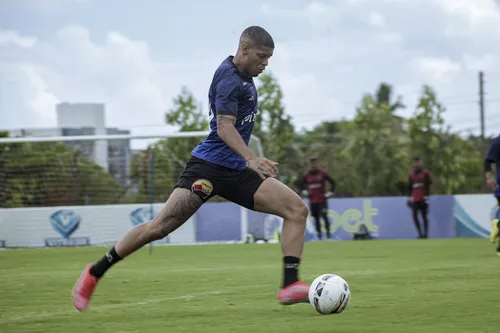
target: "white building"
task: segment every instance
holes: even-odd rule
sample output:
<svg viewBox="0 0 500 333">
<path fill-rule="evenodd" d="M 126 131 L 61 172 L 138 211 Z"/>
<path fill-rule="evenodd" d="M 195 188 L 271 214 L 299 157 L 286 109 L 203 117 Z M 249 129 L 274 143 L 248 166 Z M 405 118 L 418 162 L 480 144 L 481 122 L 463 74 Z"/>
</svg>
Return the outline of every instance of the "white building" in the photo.
<svg viewBox="0 0 500 333">
<path fill-rule="evenodd" d="M 105 114 L 105 108 L 104 104 L 82 103 L 73 104 L 64 102 L 56 105 L 57 123 L 57 127 L 63 129 L 80 129 L 85 128 L 92 129 L 92 133 L 83 133 L 79 134 L 74 131 L 66 131 L 67 133 L 62 132 L 64 136 L 77 135 L 106 135 Z M 96 163 L 106 169 L 108 168 L 108 142 L 104 140 L 100 140 L 101 141 L 88 142 L 93 144 L 92 151 L 88 156 L 90 158 Z M 87 143 L 82 141 L 81 141 L 78 143 Z"/>
<path fill-rule="evenodd" d="M 42 137 L 65 136 L 120 134 L 130 134 L 129 130 L 122 130 L 115 128 L 107 128 L 105 120 L 105 105 L 96 103 L 70 103 L 64 102 L 56 105 L 57 123 L 57 128 L 35 128 L 8 130 L 11 137 L 21 136 L 24 137 Z M 112 141 L 100 140 L 98 141 L 65 141 L 64 143 L 73 149 L 78 151 L 87 158 L 99 165 L 112 174 L 118 181 L 124 185 L 128 184 L 128 169 L 130 164 L 131 152 L 129 140 L 114 140 Z"/>
</svg>

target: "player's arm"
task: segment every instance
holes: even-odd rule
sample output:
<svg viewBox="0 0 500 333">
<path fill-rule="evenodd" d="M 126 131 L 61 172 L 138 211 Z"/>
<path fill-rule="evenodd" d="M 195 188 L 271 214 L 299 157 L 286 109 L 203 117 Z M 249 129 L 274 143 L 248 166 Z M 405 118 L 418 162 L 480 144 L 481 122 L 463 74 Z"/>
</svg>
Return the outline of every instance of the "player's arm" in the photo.
<svg viewBox="0 0 500 333">
<path fill-rule="evenodd" d="M 336 187 L 336 183 L 334 179 L 327 173 L 325 171 L 325 177 L 326 181 L 328 181 L 330 185 L 330 191 L 326 193 L 327 198 L 328 197 L 332 196 L 335 192 Z"/>
<path fill-rule="evenodd" d="M 249 166 L 260 174 L 263 179 L 267 176 L 277 177 L 278 172 L 277 163 L 271 161 L 263 158 L 258 158 L 248 147 L 235 127 L 236 117 L 230 114 L 222 113 L 218 111 L 217 118 L 217 133 L 221 140 L 223 141 L 232 149 L 246 160 Z"/>
<path fill-rule="evenodd" d="M 408 201 L 407 199 L 408 204 L 410 204 L 412 200 L 413 186 L 413 181 L 411 176 L 409 173 L 408 178 Z"/>
<path fill-rule="evenodd" d="M 432 176 L 430 172 L 431 171 L 426 171 L 425 175 L 424 190 L 425 200 L 426 202 L 429 200 L 430 192 L 430 187 L 432 184 Z"/>
<path fill-rule="evenodd" d="M 248 162 L 249 166 L 256 170 L 262 177 L 267 174 L 275 178 L 277 174 L 277 164 L 265 159 L 258 159 L 256 155 L 250 150 L 235 127 L 238 111 L 238 97 L 242 86 L 241 79 L 235 76 L 231 76 L 220 81 L 216 88 L 217 89 L 215 105 L 215 109 L 217 124 L 217 133 L 220 139 Z"/>
<path fill-rule="evenodd" d="M 330 192 L 334 193 L 336 188 L 336 183 L 334 179 L 327 173 L 325 173 L 326 180 L 330 183 Z"/>
<path fill-rule="evenodd" d="M 231 148 L 248 161 L 257 157 L 248 147 L 239 133 L 235 128 L 236 116 L 229 114 L 223 113 L 223 110 L 217 112 L 217 133 L 220 138 Z"/>
<path fill-rule="evenodd" d="M 430 172 L 431 171 L 427 171 L 425 175 L 425 196 L 429 196 L 430 194 L 430 187 L 432 184 L 432 176 Z"/>
<path fill-rule="evenodd" d="M 408 179 L 408 197 L 411 197 L 413 190 L 413 183 L 412 178 L 409 174 Z"/>
<path fill-rule="evenodd" d="M 220 138 L 224 142 L 246 160 L 255 159 L 256 157 L 254 153 L 248 148 L 243 139 L 234 126 L 238 115 L 238 97 L 242 88 L 240 79 L 233 75 L 229 75 L 220 80 L 216 87 L 215 108 L 214 113 L 215 111 L 217 122 L 217 133 Z"/>
</svg>

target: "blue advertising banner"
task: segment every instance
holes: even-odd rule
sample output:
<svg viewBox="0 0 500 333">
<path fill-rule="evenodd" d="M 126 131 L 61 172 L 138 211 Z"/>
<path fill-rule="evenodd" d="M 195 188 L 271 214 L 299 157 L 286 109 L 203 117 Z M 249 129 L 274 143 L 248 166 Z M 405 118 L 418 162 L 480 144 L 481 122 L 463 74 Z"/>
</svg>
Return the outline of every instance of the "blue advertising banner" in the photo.
<svg viewBox="0 0 500 333">
<path fill-rule="evenodd" d="M 377 239 L 413 239 L 418 237 L 412 219 L 412 213 L 408 206 L 406 197 L 379 197 L 377 198 L 348 198 L 328 199 L 328 216 L 332 238 L 339 240 L 351 240 L 356 232 L 364 225 L 371 235 Z M 233 203 L 206 203 L 196 215 L 196 242 L 206 242 L 220 240 L 241 240 L 241 208 Z M 429 216 L 429 238 L 448 238 L 455 237 L 455 222 L 453 216 L 454 200 L 453 196 L 433 196 L 430 201 Z M 271 239 L 281 230 L 282 220 L 276 216 L 248 211 L 248 232 L 258 238 Z M 306 241 L 317 239 L 313 218 L 309 215 L 306 231 Z"/>
<path fill-rule="evenodd" d="M 456 228 L 457 237 L 461 237 L 484 238 L 488 237 L 492 229 L 492 222 L 495 218 L 500 220 L 500 207 L 498 206 L 497 199 L 491 194 L 485 194 L 477 195 L 473 194 L 471 195 L 454 195 L 454 211 L 453 211 Z"/>
<path fill-rule="evenodd" d="M 223 203 L 206 203 L 200 208 L 196 214 L 195 225 L 195 238 L 196 242 L 236 241 L 241 240 L 241 207 L 232 203 L 225 202 Z"/>
</svg>

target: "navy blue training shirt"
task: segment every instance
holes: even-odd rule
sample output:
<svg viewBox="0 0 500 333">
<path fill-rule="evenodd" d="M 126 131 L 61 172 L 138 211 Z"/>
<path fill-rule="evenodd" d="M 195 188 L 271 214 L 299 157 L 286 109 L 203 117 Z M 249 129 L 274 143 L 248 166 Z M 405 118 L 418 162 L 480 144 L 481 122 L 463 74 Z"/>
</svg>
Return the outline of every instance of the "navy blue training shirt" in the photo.
<svg viewBox="0 0 500 333">
<path fill-rule="evenodd" d="M 485 157 L 485 159 L 492 161 L 496 164 L 496 180 L 499 185 L 500 183 L 500 135 L 496 137 L 491 141 L 489 148 Z M 499 196 L 500 198 L 500 189 L 495 190 L 495 196 Z"/>
<path fill-rule="evenodd" d="M 236 119 L 235 127 L 245 142 L 248 146 L 254 126 L 255 119 L 258 111 L 257 91 L 253 79 L 245 75 L 239 71 L 232 61 L 233 57 L 229 56 L 220 65 L 215 72 L 209 91 L 209 104 L 210 132 L 207 138 L 194 148 L 192 155 L 196 157 L 212 163 L 233 169 L 242 170 L 247 166 L 246 160 L 224 143 L 219 137 L 217 133 L 217 122 L 216 117 L 217 113 L 224 114 L 234 115 Z"/>
</svg>

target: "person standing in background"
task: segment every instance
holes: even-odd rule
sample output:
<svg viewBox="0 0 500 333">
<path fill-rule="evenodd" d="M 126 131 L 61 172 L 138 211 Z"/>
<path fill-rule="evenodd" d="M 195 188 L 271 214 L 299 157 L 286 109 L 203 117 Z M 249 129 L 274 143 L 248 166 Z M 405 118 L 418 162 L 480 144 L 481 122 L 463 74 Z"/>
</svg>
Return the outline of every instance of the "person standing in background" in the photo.
<svg viewBox="0 0 500 333">
<path fill-rule="evenodd" d="M 413 220 L 420 239 L 428 238 L 428 227 L 429 225 L 428 216 L 430 189 L 432 182 L 431 172 L 423 167 L 422 160 L 418 157 L 414 157 L 412 161 L 413 171 L 408 174 L 408 206 L 411 207 Z M 418 213 L 421 213 L 423 221 L 423 226 L 421 227 L 418 217 Z"/>
<path fill-rule="evenodd" d="M 330 230 L 330 226 L 327 215 L 328 207 L 327 199 L 332 196 L 335 191 L 336 184 L 328 172 L 317 167 L 317 158 L 313 157 L 311 160 L 311 167 L 302 177 L 299 181 L 299 195 L 305 188 L 307 192 L 309 200 L 310 212 L 315 220 L 315 225 L 318 239 L 322 239 L 321 224 L 321 219 L 324 221 L 327 239 L 331 237 Z M 330 183 L 330 191 L 326 192 L 326 182 Z"/>
</svg>

